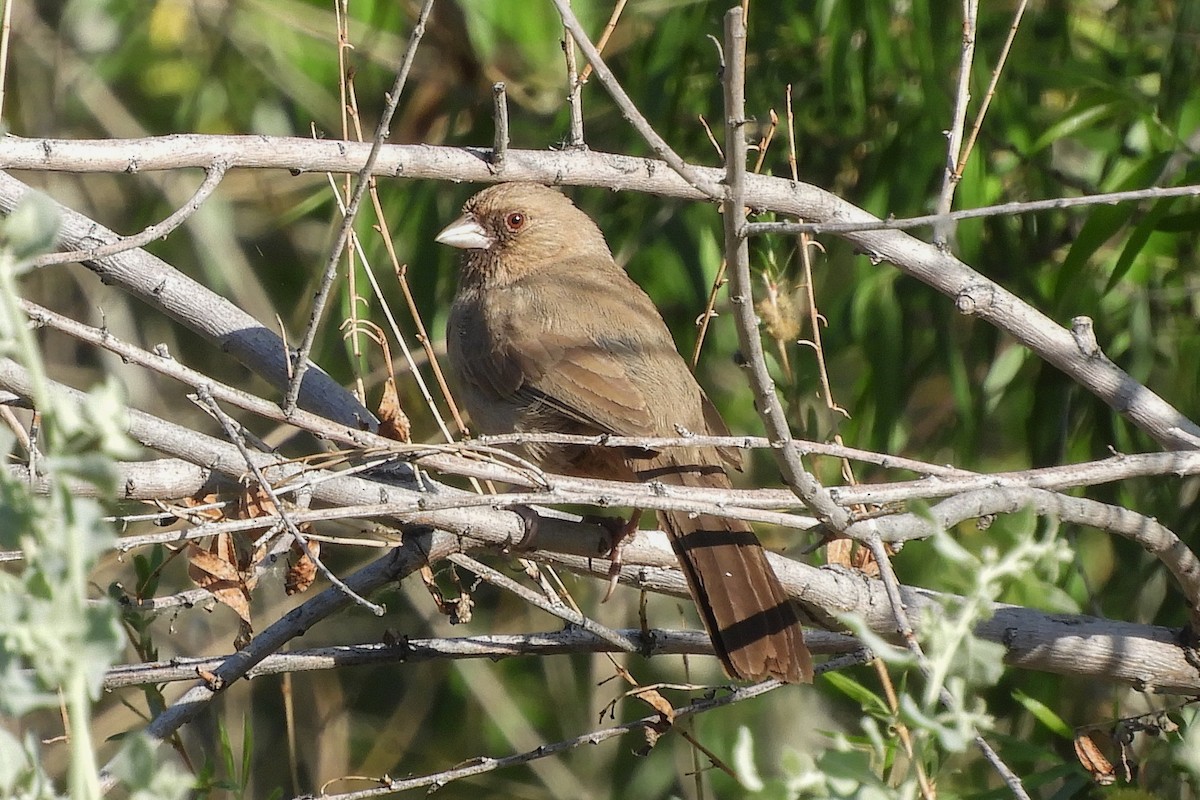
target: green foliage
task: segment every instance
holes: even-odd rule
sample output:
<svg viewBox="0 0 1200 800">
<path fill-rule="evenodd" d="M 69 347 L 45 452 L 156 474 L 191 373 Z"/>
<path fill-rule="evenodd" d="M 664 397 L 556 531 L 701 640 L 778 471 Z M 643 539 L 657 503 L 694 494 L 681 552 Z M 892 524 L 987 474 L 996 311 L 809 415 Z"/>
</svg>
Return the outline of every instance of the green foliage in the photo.
<svg viewBox="0 0 1200 800">
<path fill-rule="evenodd" d="M 25 800 L 57 800 L 62 796 L 55 791 L 52 780 L 43 767 L 37 745 L 32 735 L 26 735 L 22 740 L 5 730 L 0 728 L 0 796 Z"/>
<path fill-rule="evenodd" d="M 858 722 L 859 735 L 831 734 L 831 748 L 814 760 L 800 757 L 801 771 L 792 778 L 816 775 L 837 775 L 839 780 L 824 784 L 812 796 L 874 796 L 882 785 L 902 796 L 919 796 L 920 785 L 914 761 L 935 785 L 963 790 L 970 784 L 954 780 L 961 770 L 961 756 L 972 749 L 977 732 L 990 737 L 998 722 L 984 700 L 987 690 L 1004 679 L 1003 646 L 978 639 L 973 632 L 976 625 L 990 615 L 996 601 L 1017 582 L 1032 590 L 1038 585 L 1053 596 L 1062 566 L 1072 555 L 1052 529 L 1039 533 L 1030 519 L 1001 536 L 1003 548 L 989 542 L 974 554 L 944 531 L 932 537 L 933 553 L 923 555 L 932 570 L 944 577 L 947 587 L 961 594 L 959 600 L 923 610 L 920 641 L 926 658 L 921 677 L 911 685 L 902 681 L 896 690 L 898 701 L 895 709 L 880 692 L 847 675 L 830 674 L 825 680 L 864 714 Z M 851 619 L 845 621 L 898 676 L 917 664 L 910 652 L 872 636 L 859 621 Z M 1055 733 L 1073 738 L 1063 722 L 1048 707 L 1022 694 L 1023 705 L 1042 722 L 1056 721 Z M 911 752 L 898 736 L 884 735 L 902 724 L 911 740 Z M 1046 768 L 1019 772 L 1022 778 L 1036 781 Z M 1045 759 L 1052 751 L 1039 749 L 1032 754 L 1035 759 Z M 949 706 L 942 699 L 946 692 L 955 699 Z M 1006 749 L 1004 758 L 1011 759 L 1016 754 Z"/>
<path fill-rule="evenodd" d="M 247 715 L 242 719 L 241 758 L 238 758 L 238 749 L 230 738 L 228 726 L 222 721 L 218 726 L 218 754 L 223 777 L 217 777 L 215 765 L 207 764 L 201 769 L 196 788 L 199 796 L 208 797 L 249 798 L 255 796 L 251 791 L 253 758 L 255 750 L 251 717 Z M 282 788 L 277 788 L 265 796 L 273 800 L 283 795 Z"/>
<path fill-rule="evenodd" d="M 104 672 L 119 660 L 125 643 L 114 604 L 106 598 L 93 601 L 88 597 L 89 574 L 99 558 L 111 549 L 116 537 L 101 502 L 79 491 L 84 486 L 107 498 L 115 493 L 113 461 L 138 453 L 119 424 L 126 410 L 113 383 L 97 386 L 80 406 L 47 391 L 41 353 L 35 345 L 17 301 L 14 278 L 22 266 L 17 258 L 34 255 L 52 241 L 58 221 L 36 194 L 5 221 L 0 252 L 0 339 L 9 344 L 4 354 L 27 369 L 41 415 L 36 476 L 49 486 L 44 495 L 6 470 L 0 470 L 0 550 L 21 550 L 20 572 L 0 571 L 0 714 L 19 720 L 39 709 L 63 706 L 70 721 L 71 757 L 69 796 L 82 800 L 100 797 L 97 766 L 89 729 L 92 704 L 99 699 Z M 32 736 L 21 739 L 0 730 L 0 788 L 5 796 L 54 797 L 53 782 L 44 770 Z M 136 760 L 138 769 L 121 773 L 134 798 L 182 796 L 191 781 L 170 767 L 160 769 L 152 748 L 131 736 L 121 757 Z M 15 438 L 6 431 L 0 435 L 2 452 L 11 452 Z"/>
<path fill-rule="evenodd" d="M 114 759 L 112 766 L 112 774 L 128 792 L 129 800 L 170 800 L 189 796 L 194 782 L 191 776 L 173 764 L 164 764 L 162 749 L 143 734 L 127 736 L 123 741 L 121 750 Z"/>
<path fill-rule="evenodd" d="M 832 674 L 774 718 L 775 701 L 730 711 L 706 732 L 744 778 L 728 795 L 759 789 L 762 797 L 912 795 L 912 774 L 891 731 L 898 718 L 918 732 L 920 762 L 938 776 L 939 796 L 1004 797 L 992 772 L 965 745 L 967 724 L 988 724 L 1003 757 L 1044 797 L 1096 796 L 1064 741 L 1073 728 L 1127 713 L 1137 699 L 1065 677 L 1001 670 L 998 655 L 968 632 L 996 599 L 1176 626 L 1187 612 L 1151 554 L 1104 534 L 1012 516 L 978 532 L 968 525 L 907 547 L 895 560 L 904 582 L 964 595 L 928 625 L 934 680 L 917 678 L 908 652 L 871 639 L 900 677 L 905 704 L 894 713 L 873 673 Z M 813 276 L 833 397 L 850 417 L 824 409 L 812 347 L 771 341 L 772 366 L 798 432 L 976 470 L 1018 469 L 1156 448 L 1153 441 L 985 322 L 958 316 L 950 299 L 823 236 Z M 16 26 L 4 122 L 15 135 L 92 138 L 185 132 L 343 135 L 335 18 L 327 0 L 251 0 L 223 4 L 160 0 L 75 0 L 33 4 L 29 26 Z M 1196 89 L 1200 3 L 1074 0 L 1033 5 L 1024 20 L 956 195 L 956 207 L 1196 182 L 1200 93 Z M 750 4 L 748 104 L 761 136 L 773 109 L 785 127 L 785 87 L 791 85 L 799 176 L 883 217 L 917 215 L 933 209 L 941 179 L 962 35 L 957 4 L 812 2 Z M 0 471 L 0 549 L 23 548 L 29 558 L 0 574 L 0 702 L 10 714 L 58 704 L 56 689 L 73 675 L 88 702 L 123 641 L 146 661 L 229 639 L 216 615 L 117 613 L 88 595 L 87 576 L 113 539 L 103 506 L 74 491 L 75 481 L 111 487 L 105 459 L 126 456 L 118 389 L 95 378 L 104 365 L 49 337 L 35 337 L 8 307 L 0 350 L 23 357 L 45 343 L 49 369 L 98 388 L 82 414 L 43 394 L 46 469 L 60 487 L 40 499 Z M 950 246 L 966 262 L 1064 324 L 1087 313 L 1107 354 L 1193 419 L 1200 415 L 1200 206 L 1193 197 L 991 218 L 958 224 Z M 482 753 L 499 754 L 577 732 L 611 696 L 585 658 L 487 665 L 494 682 L 485 692 L 452 667 L 363 669 L 305 683 L 309 698 L 336 698 L 335 708 L 299 703 L 302 734 L 343 755 L 338 772 L 433 771 Z M 514 148 L 547 149 L 567 139 L 559 27 L 546 3 L 440 0 L 393 126 L 391 142 L 490 146 L 492 81 L 508 82 Z M 185 228 L 150 249 L 271 324 L 277 314 L 293 335 L 304 322 L 316 274 L 329 249 L 335 206 L 322 177 L 236 171 Z M 720 163 L 697 117 L 722 128 L 717 48 L 726 2 L 641 2 L 627 6 L 605 56 L 647 118 L 689 162 Z M 710 206 L 590 188 L 570 191 L 602 226 L 619 261 L 653 295 L 686 354 L 720 260 L 720 218 Z M 22 293 L 86 317 L 100 308 L 119 334 L 147 347 L 163 342 L 189 366 L 228 376 L 227 355 L 77 272 L 26 272 L 17 261 L 45 247 L 57 226 L 32 200 L 7 225 L 5 276 L 20 276 Z M 564 756 L 559 765 L 444 787 L 440 796 L 563 796 L 568 777 L 609 796 L 665 797 L 686 792 L 684 746 L 668 738 L 646 759 L 617 746 Z M 441 340 L 455 256 L 431 240 L 476 186 L 382 180 L 383 215 L 432 338 Z M 284 727 L 279 684 L 265 677 L 219 709 L 221 738 L 199 781 L 213 795 L 261 796 L 291 780 L 277 749 Z M 368 132 L 416 16 L 414 3 L 353 0 L 347 61 Z M 176 177 L 144 173 L 56 182 L 51 193 L 129 234 L 180 205 Z M 1193 542 L 1200 533 L 1197 480 L 1154 478 L 1089 489 L 1090 496 L 1148 514 Z M 759 432 L 727 313 L 710 329 L 697 372 L 734 431 Z M 593 78 L 583 91 L 586 136 L 592 150 L 650 154 Z M 53 797 L 34 737 L 0 732 L 0 791 Z M 175 592 L 187 582 L 162 549 L 134 554 L 116 580 L 139 598 Z M 971 114 L 975 114 L 1011 22 L 1012 4 L 981 3 Z M 787 295 L 803 283 L 794 241 L 776 237 L 751 243 L 758 291 L 772 281 Z M 333 324 L 319 335 L 314 359 L 342 381 L 379 371 L 379 353 L 356 354 Z M 1200 780 L 1190 715 L 1180 737 L 1146 746 L 1172 753 L 1161 796 L 1186 796 Z M 546 622 L 498 599 L 477 605 L 472 631 L 531 629 Z M 123 371 L 146 411 L 181 414 L 178 390 Z M 129 738 L 126 778 L 171 795 L 137 738 Z M 437 430 L 411 379 L 401 375 L 401 400 L 421 440 Z M 226 732 L 238 714 L 258 733 L 255 760 L 238 763 Z M 397 601 L 389 625 L 408 633 L 451 632 Z M 343 283 L 333 316 L 381 317 L 380 301 L 354 299 Z M 380 276 L 385 251 L 368 212 L 359 226 L 365 252 Z M 790 175 L 783 128 L 764 155 L 763 172 Z M 378 625 L 349 620 L 312 637 L 378 636 Z M 574 2 L 589 30 L 597 34 L 613 3 Z M 748 466 L 746 482 L 776 485 L 776 467 L 761 453 Z M 944 686 L 965 700 L 961 717 L 945 716 L 931 699 Z M 395 283 L 383 276 L 384 303 L 404 305 Z M 163 692 L 146 688 L 143 712 L 157 713 Z M 819 745 L 787 746 L 815 728 L 825 732 Z M 835 462 L 813 466 L 826 481 L 840 480 Z M 646 673 L 675 681 L 681 676 L 653 661 Z M 600 609 L 627 624 L 636 607 Z M 897 474 L 866 467 L 862 482 Z M 301 774 L 307 790 L 332 776 Z M 799 338 L 811 339 L 811 319 L 801 318 Z"/>
</svg>

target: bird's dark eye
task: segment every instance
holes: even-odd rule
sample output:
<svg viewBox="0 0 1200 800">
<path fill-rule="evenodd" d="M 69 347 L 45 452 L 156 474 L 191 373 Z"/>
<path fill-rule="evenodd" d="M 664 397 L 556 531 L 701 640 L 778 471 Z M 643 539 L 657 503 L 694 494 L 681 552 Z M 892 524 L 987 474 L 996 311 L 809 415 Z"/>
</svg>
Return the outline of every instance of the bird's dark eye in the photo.
<svg viewBox="0 0 1200 800">
<path fill-rule="evenodd" d="M 517 212 L 510 212 L 505 218 L 505 224 L 509 230 L 515 232 L 522 228 L 526 222 L 526 217 L 523 213 Z"/>
</svg>

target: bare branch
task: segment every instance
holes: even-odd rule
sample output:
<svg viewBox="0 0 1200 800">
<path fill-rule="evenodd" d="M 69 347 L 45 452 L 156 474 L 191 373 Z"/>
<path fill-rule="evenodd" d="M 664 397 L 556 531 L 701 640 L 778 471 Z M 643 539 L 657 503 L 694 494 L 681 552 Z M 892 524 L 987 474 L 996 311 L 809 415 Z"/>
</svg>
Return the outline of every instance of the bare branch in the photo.
<svg viewBox="0 0 1200 800">
<path fill-rule="evenodd" d="M 913 538 L 926 538 L 935 528 L 947 529 L 966 519 L 979 518 L 998 513 L 1010 513 L 1028 508 L 1040 514 L 1053 515 L 1065 521 L 1115 533 L 1133 541 L 1162 561 L 1174 577 L 1187 601 L 1191 616 L 1193 630 L 1200 631 L 1200 560 L 1176 534 L 1155 520 L 1122 507 L 1036 489 L 986 489 L 961 494 L 933 506 L 928 512 L 900 514 L 872 521 L 881 541 L 898 542 Z"/>
<path fill-rule="evenodd" d="M 229 166 L 223 159 L 217 159 L 206 171 L 205 178 L 189 201 L 159 223 L 150 226 L 139 233 L 122 239 L 116 243 L 80 250 L 45 254 L 31 258 L 30 267 L 37 268 L 79 261 L 92 261 L 144 246 L 156 240 L 164 238 L 185 222 L 215 190 L 222 180 Z"/>
<path fill-rule="evenodd" d="M 401 780 L 384 777 L 379 787 L 338 794 L 320 794 L 320 800 L 361 800 L 393 794 L 421 787 L 438 787 L 452 781 L 487 773 L 566 752 L 586 744 L 594 745 L 634 731 L 652 728 L 661 730 L 665 721 L 663 715 L 655 714 L 638 720 L 581 735 L 564 741 L 543 745 L 521 754 L 500 758 L 475 758 L 467 764 L 426 776 Z M 778 682 L 769 681 L 739 689 L 725 696 L 703 700 L 672 710 L 671 717 L 677 719 L 758 696 L 781 686 Z M 316 796 L 298 800 L 317 800 Z"/>
<path fill-rule="evenodd" d="M 726 261 L 730 267 L 730 300 L 734 309 L 740 347 L 747 364 L 755 397 L 755 405 L 775 447 L 774 454 L 788 484 L 806 504 L 835 531 L 841 532 L 850 525 L 850 517 L 846 510 L 837 506 L 818 482 L 802 465 L 798 451 L 791 446 L 792 434 L 767 367 L 754 307 L 747 240 L 740 233 L 745 221 L 746 142 L 744 135 L 745 115 L 744 94 L 746 33 L 741 8 L 733 8 L 725 14 L 725 54 L 727 63 L 724 75 L 725 109 L 726 198 L 723 204 Z"/>
<path fill-rule="evenodd" d="M 814 233 L 831 233 L 835 234 L 887 230 L 906 230 L 934 225 L 946 220 L 954 221 L 999 216 L 1010 216 L 1056 210 L 1177 197 L 1200 197 L 1200 184 L 1174 187 L 1157 187 L 1046 200 L 1005 203 L 991 206 L 906 218 L 843 223 L 801 222 L 772 222 L 748 223 L 745 227 L 745 235 Z"/>
<path fill-rule="evenodd" d="M 1144 625 L 1077 614 L 1051 613 L 1007 604 L 996 604 L 992 615 L 975 626 L 975 636 L 1005 646 L 1005 662 L 1015 667 L 1133 686 L 1138 690 L 1189 695 L 1200 689 L 1200 672 L 1188 647 L 1181 645 L 1179 628 Z M 841 628 L 837 618 L 845 614 L 855 614 L 875 633 L 895 641 L 897 622 L 882 582 L 837 566 L 817 568 L 769 552 L 768 557 L 785 588 L 808 610 L 816 627 Z M 639 590 L 688 597 L 687 584 L 675 564 L 666 536 L 643 531 L 627 545 L 622 581 Z M 962 604 L 962 597 L 901 585 L 899 594 L 910 626 L 919 633 L 923 614 L 944 615 L 946 607 Z M 601 579 L 607 577 L 607 562 L 542 551 L 529 556 Z"/>
<path fill-rule="evenodd" d="M 1016 9 L 1012 23 L 993 71 L 980 108 L 976 116 L 966 143 L 955 167 L 955 174 L 961 177 L 974 146 L 993 97 L 1013 42 L 1028 4 L 1028 0 L 1020 0 Z"/>
<path fill-rule="evenodd" d="M 266 675 L 331 669 L 340 667 L 380 664 L 408 664 L 433 660 L 484 658 L 494 660 L 510 657 L 609 652 L 638 652 L 649 655 L 713 654 L 711 643 L 702 630 L 618 630 L 615 634 L 633 645 L 632 651 L 577 628 L 570 627 L 562 631 L 520 634 L 489 634 L 451 638 L 407 638 L 395 643 L 372 642 L 281 652 L 267 657 L 246 674 L 251 679 Z M 203 672 L 212 672 L 231 656 L 176 658 L 165 661 L 116 666 L 106 673 L 103 686 L 106 691 L 159 683 L 193 680 Z M 846 652 L 861 646 L 851 637 L 817 631 L 812 646 L 819 652 Z"/>
<path fill-rule="evenodd" d="M 336 276 L 337 265 L 349 239 L 362 198 L 371 180 L 372 170 L 384 141 L 389 134 L 391 121 L 404 88 L 415 57 L 417 48 L 425 32 L 427 19 L 432 9 L 434 0 L 425 0 L 413 30 L 400 68 L 385 103 L 366 161 L 360 170 L 336 240 L 325 267 L 301 344 L 291 362 L 293 370 L 290 376 L 283 406 L 286 415 L 293 413 L 296 409 L 304 377 L 310 366 L 309 357 L 323 311 Z"/>
<path fill-rule="evenodd" d="M 747 449 L 775 448 L 774 442 L 763 437 L 747 436 L 706 436 L 692 435 L 681 437 L 622 437 L 606 435 L 593 436 L 541 433 L 520 433 L 479 436 L 463 444 L 468 447 L 473 443 L 492 445 L 545 443 L 616 447 L 634 447 L 654 449 L 676 447 L 714 446 Z M 805 440 L 794 439 L 789 442 L 804 455 L 823 455 L 862 461 L 890 469 L 900 469 L 943 478 L 970 477 L 976 475 L 967 470 L 839 445 Z"/>
<path fill-rule="evenodd" d="M 702 195 L 712 199 L 719 199 L 723 194 L 721 188 L 700 170 L 684 161 L 653 128 L 626 93 L 586 34 L 570 7 L 569 0 L 553 0 L 566 28 L 574 38 L 598 78 L 619 108 L 626 119 L 642 137 L 656 154 L 691 187 Z"/>
<path fill-rule="evenodd" d="M 959 160 L 967 110 L 970 102 L 970 81 L 976 41 L 978 10 L 978 0 L 962 0 L 963 17 L 962 24 L 962 42 L 953 113 L 950 128 L 945 132 L 947 136 L 947 151 L 944 163 L 943 181 L 936 208 L 937 213 L 943 216 L 952 209 L 954 192 L 961 178 L 961 172 L 956 168 Z M 947 246 L 949 239 L 949 224 L 943 221 L 934 226 L 934 243 L 941 247 Z"/>
<path fill-rule="evenodd" d="M 885 260 L 955 300 L 960 313 L 977 316 L 1007 332 L 1111 406 L 1167 448 L 1195 449 L 1200 438 L 1200 427 L 1109 360 L 1082 357 L 1069 330 L 949 254 L 897 231 L 875 230 L 843 234 L 874 259 Z M 229 157 L 230 165 L 338 171 L 360 170 L 370 150 L 365 144 L 262 137 L 206 137 L 189 135 L 117 142 L 73 142 L 6 138 L 0 142 L 0 168 L 108 170 L 202 166 L 221 152 Z M 197 283 L 178 277 L 161 261 L 137 250 L 86 265 L 110 281 L 116 282 L 205 335 L 219 335 L 232 353 L 276 385 L 286 385 L 287 372 L 278 337 Z M 605 186 L 696 199 L 700 192 L 656 161 L 591 152 L 571 151 L 530 152 L 509 150 L 505 179 Z M 877 218 L 816 187 L 768 176 L 746 175 L 745 202 L 753 207 L 830 223 L 877 223 Z M 464 149 L 421 146 L 383 146 L 375 174 L 495 182 L 486 159 Z M 101 236 L 117 237 L 78 214 L 63 208 L 63 242 Z M 9 213 L 28 188 L 10 176 L 0 174 L 0 211 Z M 695 167 L 713 183 L 720 182 L 721 172 Z M 231 315 L 241 315 L 240 323 L 212 329 L 215 322 L 232 322 Z M 317 384 L 310 402 L 320 401 L 323 388 Z M 345 406 L 326 415 L 344 420 Z M 174 291 L 182 282 L 189 284 L 186 295 Z M 362 425 L 374 420 L 363 408 Z M 157 286 L 164 286 L 165 297 L 154 294 Z M 1187 190 L 1200 195 L 1200 185 Z"/>
<path fill-rule="evenodd" d="M 493 86 L 493 115 L 495 128 L 491 163 L 498 174 L 504 169 L 507 151 L 510 141 L 508 107 L 506 89 L 504 82 L 496 82 Z"/>
</svg>

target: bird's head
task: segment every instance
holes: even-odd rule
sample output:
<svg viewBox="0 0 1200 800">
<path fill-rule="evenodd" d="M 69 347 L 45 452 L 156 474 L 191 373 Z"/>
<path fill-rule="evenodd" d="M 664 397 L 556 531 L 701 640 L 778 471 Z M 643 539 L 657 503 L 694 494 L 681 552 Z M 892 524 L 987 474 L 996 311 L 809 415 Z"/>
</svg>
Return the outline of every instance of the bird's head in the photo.
<svg viewBox="0 0 1200 800">
<path fill-rule="evenodd" d="M 512 280 L 527 272 L 552 264 L 568 261 L 577 256 L 601 255 L 611 261 L 611 255 L 602 234 L 593 221 L 559 191 L 538 184 L 521 182 L 498 184 L 479 192 L 465 203 L 462 215 L 437 235 L 437 242 L 466 250 L 464 266 L 486 280 Z"/>
</svg>

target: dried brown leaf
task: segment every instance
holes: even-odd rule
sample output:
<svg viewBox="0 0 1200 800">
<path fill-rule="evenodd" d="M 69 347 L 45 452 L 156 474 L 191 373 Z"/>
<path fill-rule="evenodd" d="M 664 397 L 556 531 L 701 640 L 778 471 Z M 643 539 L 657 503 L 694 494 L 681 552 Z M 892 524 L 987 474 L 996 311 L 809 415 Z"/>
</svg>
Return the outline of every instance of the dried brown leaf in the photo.
<svg viewBox="0 0 1200 800">
<path fill-rule="evenodd" d="M 285 576 L 285 591 L 288 596 L 304 592 L 309 588 L 315 580 L 317 569 L 316 563 L 311 559 L 298 542 L 294 541 L 289 552 L 289 567 Z M 309 540 L 307 544 L 310 552 L 319 559 L 320 556 L 320 541 Z"/>
<path fill-rule="evenodd" d="M 274 504 L 264 490 L 259 487 L 246 487 L 238 496 L 234 517 L 238 519 L 251 519 L 266 516 L 272 516 L 275 512 Z"/>
<path fill-rule="evenodd" d="M 384 391 L 377 410 L 377 415 L 380 420 L 378 431 L 380 435 L 399 441 L 407 443 L 411 443 L 411 424 L 407 415 L 403 412 L 394 380 L 390 377 L 384 382 Z"/>
<path fill-rule="evenodd" d="M 1089 773 L 1094 781 L 1099 785 L 1106 786 L 1114 784 L 1117 778 L 1114 766 L 1102 752 L 1092 735 L 1085 733 L 1081 733 L 1076 736 L 1074 743 L 1075 752 L 1080 763 Z"/>
<path fill-rule="evenodd" d="M 254 579 L 247 580 L 244 572 L 238 568 L 235 543 L 229 534 L 215 535 L 207 550 L 190 542 L 187 550 L 189 562 L 188 572 L 190 578 L 197 586 L 210 592 L 218 601 L 232 609 L 247 627 L 250 623 L 250 591 L 253 587 Z"/>
<path fill-rule="evenodd" d="M 188 509 L 215 504 L 219 499 L 219 495 L 215 493 L 209 493 L 204 495 L 184 498 L 180 499 L 175 505 L 184 509 Z M 206 508 L 202 510 L 192 512 L 188 515 L 193 519 L 199 518 L 215 522 L 223 520 L 225 516 L 222 508 Z"/>
<path fill-rule="evenodd" d="M 628 694 L 645 703 L 662 716 L 666 722 L 671 723 L 675 718 L 675 711 L 672 703 L 653 687 L 644 687 L 633 690 Z"/>
<path fill-rule="evenodd" d="M 827 564 L 847 567 L 851 567 L 852 561 L 852 555 L 853 541 L 848 539 L 836 539 L 826 544 L 826 558 Z"/>
</svg>

